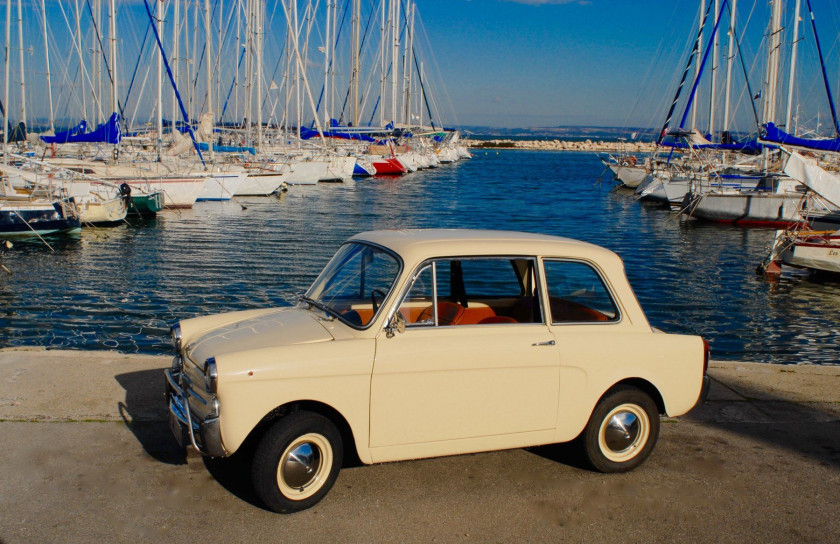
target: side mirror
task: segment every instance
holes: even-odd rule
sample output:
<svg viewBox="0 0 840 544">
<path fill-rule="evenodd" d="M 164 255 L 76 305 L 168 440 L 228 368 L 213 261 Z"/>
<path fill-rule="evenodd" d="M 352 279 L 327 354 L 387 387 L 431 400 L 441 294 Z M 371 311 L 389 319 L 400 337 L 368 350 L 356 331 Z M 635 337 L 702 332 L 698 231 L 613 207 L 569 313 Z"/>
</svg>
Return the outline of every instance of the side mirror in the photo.
<svg viewBox="0 0 840 544">
<path fill-rule="evenodd" d="M 398 310 L 393 316 L 388 323 L 385 328 L 387 338 L 391 338 L 395 336 L 395 331 L 401 333 L 405 332 L 406 326 L 406 322 L 404 318 Z"/>
</svg>

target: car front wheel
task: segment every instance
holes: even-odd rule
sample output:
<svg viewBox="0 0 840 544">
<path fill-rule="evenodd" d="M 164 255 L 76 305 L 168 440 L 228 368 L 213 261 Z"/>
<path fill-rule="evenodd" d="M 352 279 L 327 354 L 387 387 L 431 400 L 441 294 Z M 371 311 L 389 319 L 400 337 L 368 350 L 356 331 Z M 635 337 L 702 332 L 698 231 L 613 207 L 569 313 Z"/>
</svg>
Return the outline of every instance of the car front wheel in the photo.
<svg viewBox="0 0 840 544">
<path fill-rule="evenodd" d="M 660 422 L 656 405 L 649 395 L 634 387 L 622 386 L 613 390 L 599 402 L 591 416 L 582 438 L 584 454 L 592 467 L 601 472 L 610 473 L 629 471 L 642 464 L 651 453 L 658 438 Z"/>
<path fill-rule="evenodd" d="M 340 433 L 330 420 L 318 414 L 310 412 L 296 412 L 284 417 L 272 426 L 262 438 L 254 454 L 252 473 L 254 488 L 259 497 L 270 510 L 282 513 L 291 513 L 312 507 L 326 495 L 336 480 L 343 460 L 343 447 Z"/>
</svg>

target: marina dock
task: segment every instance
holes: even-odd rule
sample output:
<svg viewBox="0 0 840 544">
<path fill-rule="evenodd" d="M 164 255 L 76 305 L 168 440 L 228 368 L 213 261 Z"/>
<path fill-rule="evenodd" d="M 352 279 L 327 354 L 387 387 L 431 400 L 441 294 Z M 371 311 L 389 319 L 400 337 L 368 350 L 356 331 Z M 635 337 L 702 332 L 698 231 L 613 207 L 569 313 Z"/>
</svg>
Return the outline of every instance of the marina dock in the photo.
<svg viewBox="0 0 840 544">
<path fill-rule="evenodd" d="M 321 542 L 600 542 L 613 541 L 654 542 L 701 541 L 833 542 L 840 529 L 840 366 L 782 365 L 716 361 L 711 364 L 712 389 L 708 402 L 685 417 L 664 420 L 657 450 L 643 467 L 627 474 L 604 475 L 588 471 L 568 446 L 552 446 L 344 469 L 329 497 L 314 509 L 290 516 L 275 515 L 258 506 L 243 458 L 215 462 L 179 450 L 168 430 L 163 371 L 171 360 L 165 356 L 130 355 L 104 351 L 57 351 L 31 348 L 0 350 L 0 437 L 4 445 L 0 485 L 0 542 L 170 542 L 175 539 L 264 542 L 315 540 Z"/>
</svg>

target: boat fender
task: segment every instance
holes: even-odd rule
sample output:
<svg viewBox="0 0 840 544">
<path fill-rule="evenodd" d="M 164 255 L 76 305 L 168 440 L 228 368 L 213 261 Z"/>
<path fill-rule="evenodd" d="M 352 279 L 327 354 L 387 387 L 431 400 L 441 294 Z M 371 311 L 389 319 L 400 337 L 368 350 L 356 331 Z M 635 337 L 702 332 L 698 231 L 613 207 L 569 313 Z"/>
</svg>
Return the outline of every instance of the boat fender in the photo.
<svg viewBox="0 0 840 544">
<path fill-rule="evenodd" d="M 119 187 L 119 191 L 122 198 L 127 200 L 130 198 L 131 192 L 131 187 L 126 183 L 122 183 Z"/>
</svg>

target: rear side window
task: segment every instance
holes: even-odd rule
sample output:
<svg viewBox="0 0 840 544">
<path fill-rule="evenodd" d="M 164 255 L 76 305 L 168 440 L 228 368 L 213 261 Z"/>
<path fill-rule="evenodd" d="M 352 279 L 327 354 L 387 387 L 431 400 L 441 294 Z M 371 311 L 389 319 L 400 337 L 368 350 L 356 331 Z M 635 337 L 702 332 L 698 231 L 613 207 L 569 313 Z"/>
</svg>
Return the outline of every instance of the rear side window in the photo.
<svg viewBox="0 0 840 544">
<path fill-rule="evenodd" d="M 544 260 L 544 268 L 550 304 L 551 321 L 556 324 L 560 323 L 603 322 L 617 321 L 619 317 L 617 306 L 599 273 L 587 263 L 574 261 Z"/>
</svg>

